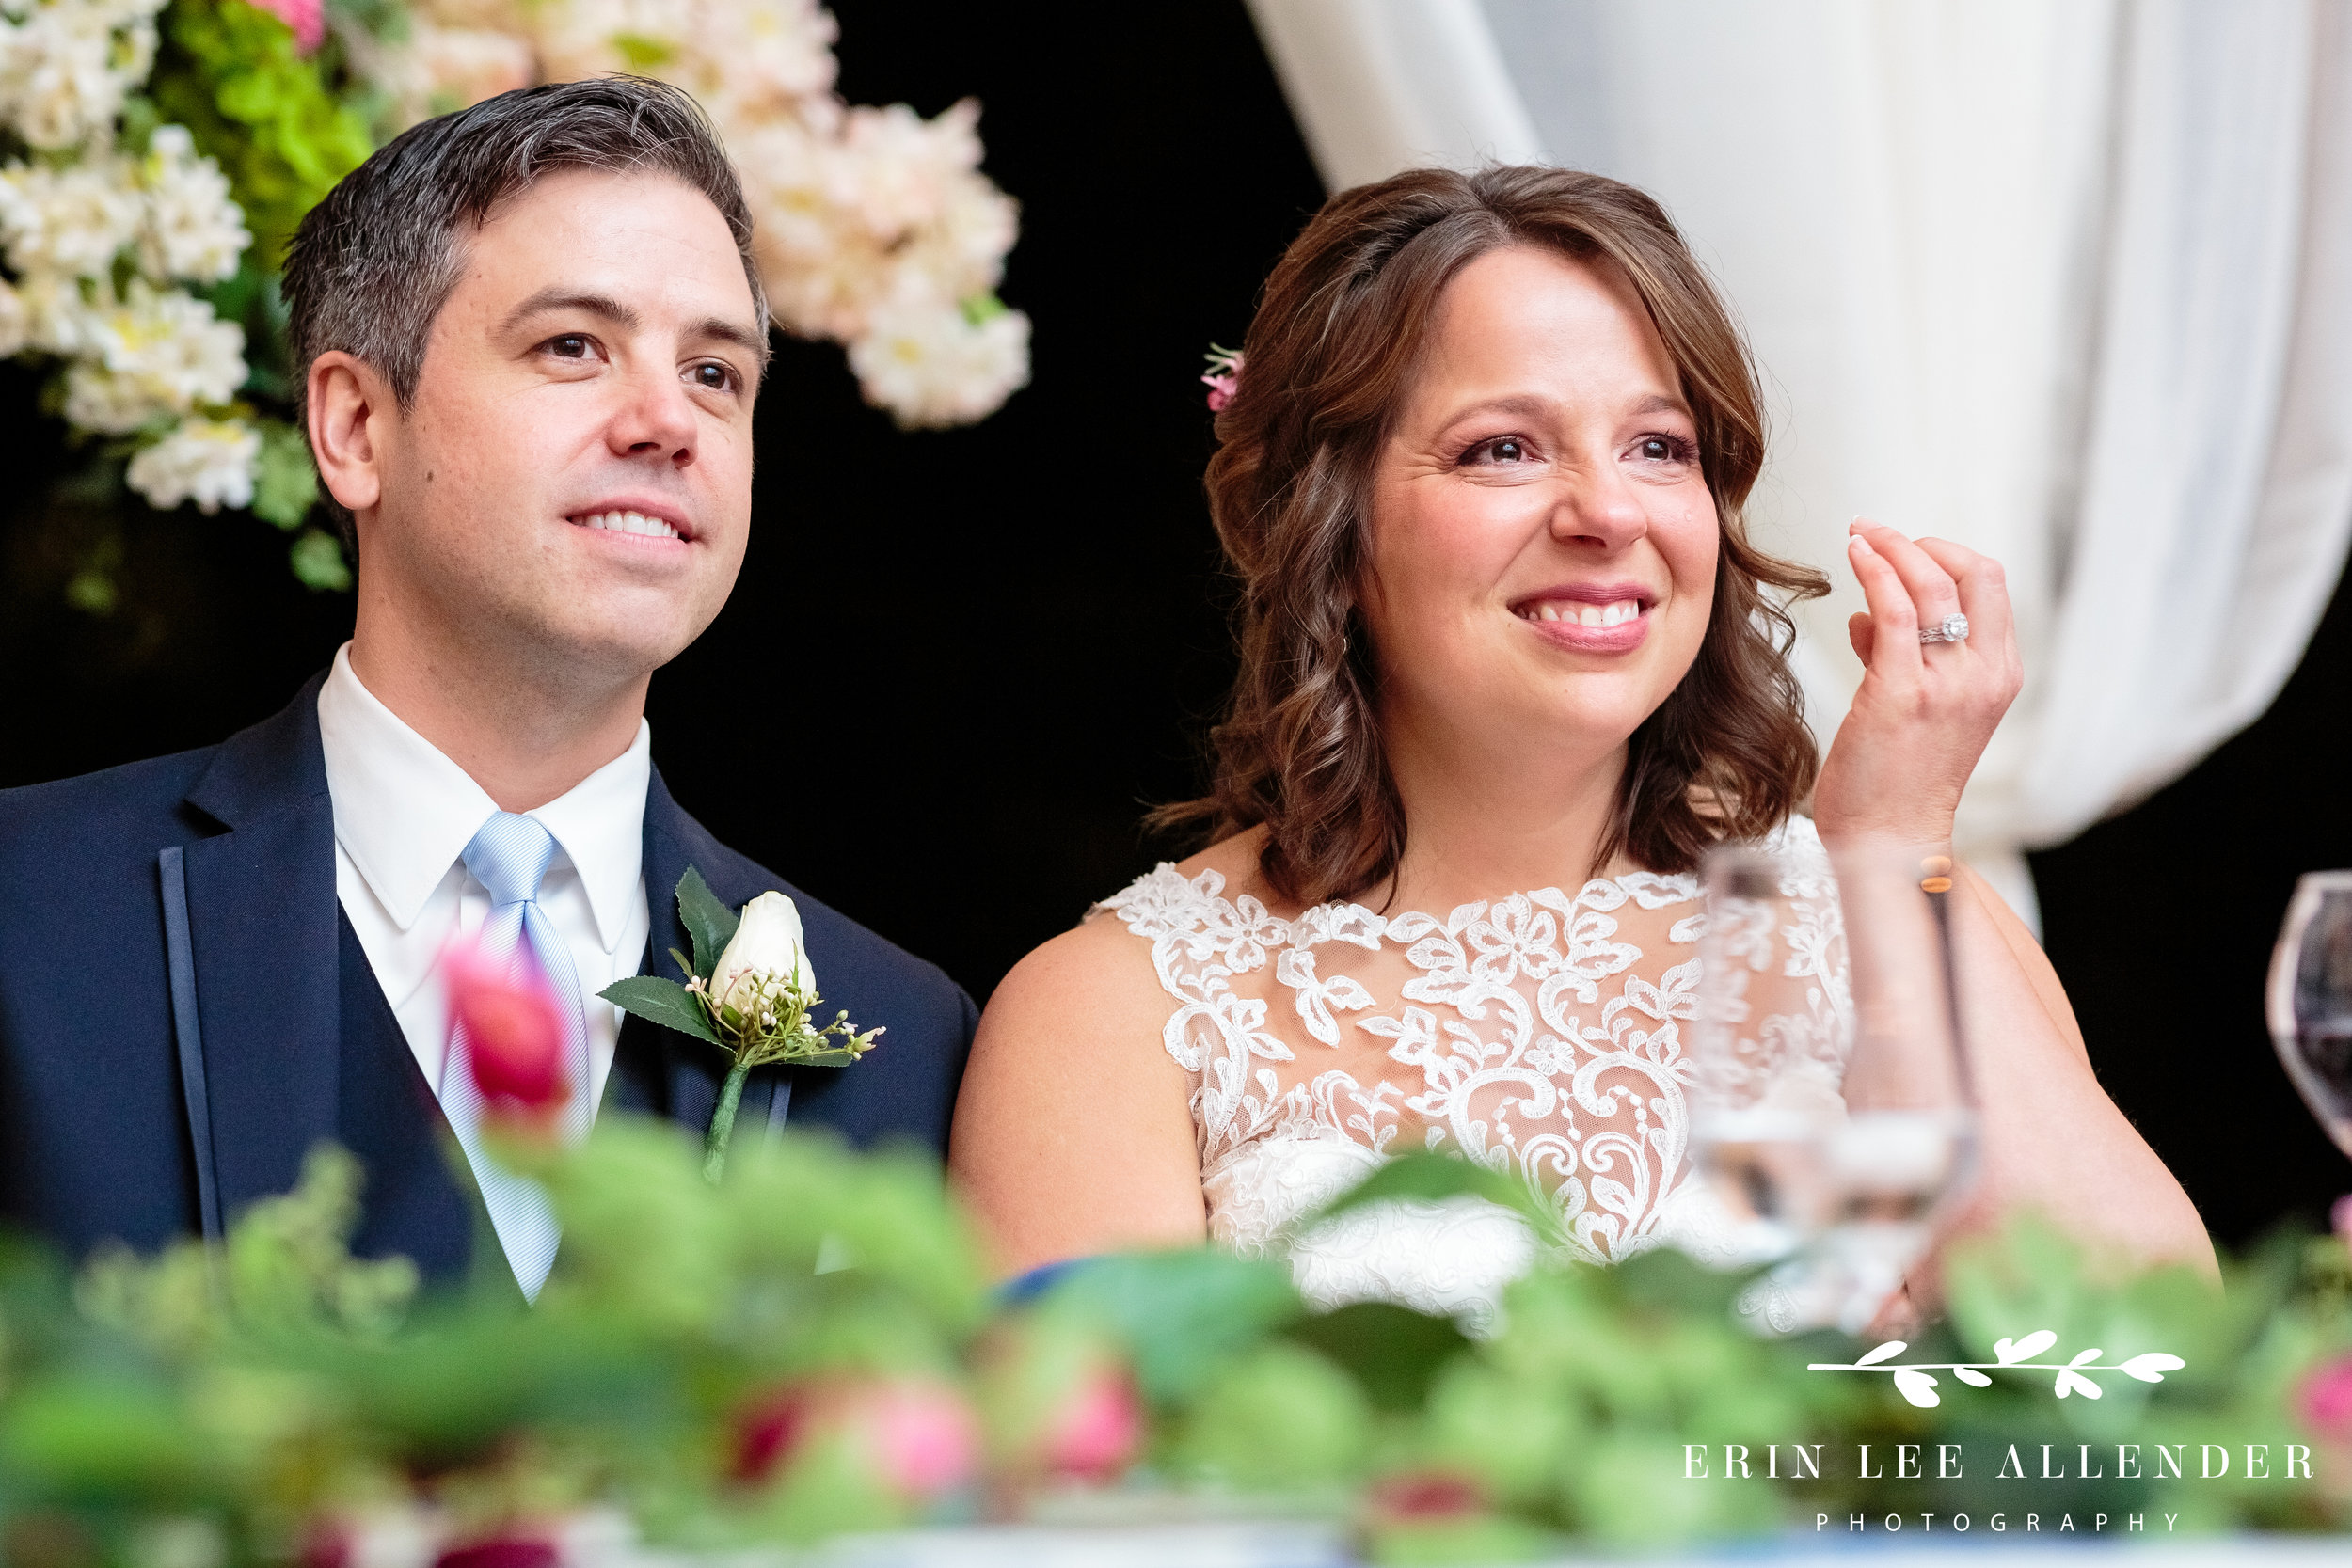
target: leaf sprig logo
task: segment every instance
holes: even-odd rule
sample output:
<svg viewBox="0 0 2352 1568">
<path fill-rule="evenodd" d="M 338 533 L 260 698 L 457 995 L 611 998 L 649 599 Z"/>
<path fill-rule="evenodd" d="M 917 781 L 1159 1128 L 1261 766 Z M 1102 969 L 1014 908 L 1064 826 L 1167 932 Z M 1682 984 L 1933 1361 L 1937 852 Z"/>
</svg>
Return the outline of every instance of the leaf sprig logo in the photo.
<svg viewBox="0 0 2352 1568">
<path fill-rule="evenodd" d="M 1994 1346 L 1994 1361 L 1976 1363 L 1917 1363 L 1894 1361 L 1907 1347 L 1905 1340 L 1887 1340 L 1849 1364 L 1809 1363 L 1808 1370 L 1891 1373 L 1896 1389 L 1915 1407 L 1937 1407 L 1941 1400 L 1933 1371 L 1948 1371 L 1962 1383 L 1977 1387 L 1991 1386 L 1990 1371 L 2055 1371 L 2054 1391 L 2060 1400 L 2076 1394 L 2094 1400 L 2103 1396 L 2102 1386 L 2088 1374 L 2116 1370 L 2143 1383 L 2161 1383 L 2165 1374 L 2186 1366 L 2183 1358 L 2162 1352 L 2146 1352 L 2111 1366 L 2100 1361 L 2106 1352 L 2100 1348 L 2086 1349 L 2063 1363 L 2032 1360 L 2057 1344 L 2058 1334 L 2044 1328 L 2018 1339 L 1999 1338 Z"/>
</svg>

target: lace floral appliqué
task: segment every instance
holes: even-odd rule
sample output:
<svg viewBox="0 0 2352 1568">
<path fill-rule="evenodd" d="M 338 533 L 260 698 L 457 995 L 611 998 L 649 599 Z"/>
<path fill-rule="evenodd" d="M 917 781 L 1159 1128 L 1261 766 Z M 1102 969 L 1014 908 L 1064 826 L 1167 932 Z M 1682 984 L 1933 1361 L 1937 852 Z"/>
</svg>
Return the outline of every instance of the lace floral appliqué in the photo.
<svg viewBox="0 0 2352 1568">
<path fill-rule="evenodd" d="M 1151 946 L 1155 972 L 1175 1006 L 1163 1029 L 1164 1047 L 1187 1074 L 1212 1235 L 1245 1254 L 1293 1253 L 1302 1286 L 1344 1270 L 1324 1256 L 1344 1237 L 1296 1237 L 1295 1224 L 1404 1147 L 1446 1150 L 1519 1178 L 1555 1207 L 1572 1250 L 1591 1261 L 1611 1262 L 1656 1243 L 1690 1166 L 1687 1028 L 1695 1018 L 1702 917 L 1695 878 L 1640 873 L 1458 906 L 1442 917 L 1417 911 L 1386 916 L 1352 903 L 1328 903 L 1284 921 L 1248 895 L 1229 900 L 1216 870 L 1188 879 L 1165 863 L 1102 905 Z M 1528 1240 L 1495 1218 L 1424 1205 L 1414 1238 L 1346 1242 L 1366 1279 L 1314 1291 L 1327 1297 L 1376 1294 L 1443 1311 L 1488 1297 L 1500 1285 L 1470 1276 L 1525 1266 Z M 1817 1055 L 1835 1073 L 1849 1013 L 1838 909 L 1832 892 L 1803 904 L 1807 929 L 1788 934 L 1798 958 L 1770 990 L 1799 1010 L 1755 1021 L 1778 1048 Z M 1788 847 L 1818 853 L 1818 841 L 1801 819 L 1788 828 Z M 1380 1225 L 1359 1212 L 1344 1229 Z"/>
</svg>

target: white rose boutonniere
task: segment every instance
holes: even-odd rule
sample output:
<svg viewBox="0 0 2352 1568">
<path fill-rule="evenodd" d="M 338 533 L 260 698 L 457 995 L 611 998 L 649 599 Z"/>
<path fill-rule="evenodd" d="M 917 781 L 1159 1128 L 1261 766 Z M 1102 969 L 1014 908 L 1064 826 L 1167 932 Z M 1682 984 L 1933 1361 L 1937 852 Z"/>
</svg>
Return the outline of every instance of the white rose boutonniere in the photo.
<svg viewBox="0 0 2352 1568">
<path fill-rule="evenodd" d="M 734 912 L 713 895 L 696 869 L 690 866 L 676 888 L 678 911 L 694 948 L 692 958 L 673 948 L 671 955 L 687 976 L 685 984 L 649 975 L 625 977 L 598 994 L 626 1011 L 702 1039 L 727 1053 L 732 1062 L 706 1136 L 705 1177 L 714 1183 L 720 1180 L 744 1080 L 754 1068 L 771 1065 L 842 1066 L 853 1063 L 872 1048 L 882 1027 L 858 1032 L 844 1010 L 821 1028 L 810 1022 L 820 997 L 795 905 L 782 893 L 767 892 Z"/>
<path fill-rule="evenodd" d="M 806 993 L 815 994 L 815 979 L 806 956 L 801 922 L 795 904 L 783 894 L 771 892 L 761 895 L 741 909 L 738 928 L 721 957 L 707 988 L 716 1003 L 747 1010 L 757 1006 L 767 989 L 786 981 Z"/>
</svg>

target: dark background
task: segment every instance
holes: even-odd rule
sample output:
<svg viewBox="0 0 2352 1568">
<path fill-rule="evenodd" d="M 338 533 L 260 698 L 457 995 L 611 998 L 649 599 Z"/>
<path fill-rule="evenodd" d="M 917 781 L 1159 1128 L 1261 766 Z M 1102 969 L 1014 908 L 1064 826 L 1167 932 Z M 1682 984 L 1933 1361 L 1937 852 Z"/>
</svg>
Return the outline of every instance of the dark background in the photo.
<svg viewBox="0 0 2352 1568">
<path fill-rule="evenodd" d="M 1198 374 L 1207 344 L 1240 341 L 1259 280 L 1324 194 L 1239 1 L 1146 8 L 953 8 L 899 0 L 836 0 L 843 94 L 933 114 L 966 94 L 982 99 L 989 173 L 1025 207 L 1004 297 L 1034 317 L 1034 384 L 976 429 L 905 436 L 863 404 L 835 347 L 782 341 L 760 411 L 755 542 L 728 610 L 694 648 L 655 678 L 650 707 L 658 762 L 675 792 L 723 839 L 951 973 L 981 1000 L 1016 958 L 1172 847 L 1142 839 L 1139 811 L 1199 789 L 1198 742 L 1230 675 L 1223 585 L 1198 482 L 1211 441 Z M 2290 1211 L 2314 1216 L 2352 1178 L 2283 1080 L 2261 1021 L 2263 969 L 2296 874 L 2352 861 L 2333 738 L 2352 652 L 2352 610 L 2340 594 L 2301 669 L 2268 716 L 2150 802 L 2035 859 L 2050 953 L 2078 1009 L 2099 1073 L 2224 1238 L 2239 1242 Z M 91 538 L 48 494 L 59 432 L 40 420 L 32 380 L 0 369 L 0 426 L 19 433 L 0 506 L 0 657 L 13 700 L 0 785 L 35 782 L 212 741 L 277 709 L 348 633 L 348 599 L 303 591 L 285 571 L 283 537 L 246 518 L 131 515 L 116 613 L 98 619 L 63 606 L 61 589 Z"/>
</svg>

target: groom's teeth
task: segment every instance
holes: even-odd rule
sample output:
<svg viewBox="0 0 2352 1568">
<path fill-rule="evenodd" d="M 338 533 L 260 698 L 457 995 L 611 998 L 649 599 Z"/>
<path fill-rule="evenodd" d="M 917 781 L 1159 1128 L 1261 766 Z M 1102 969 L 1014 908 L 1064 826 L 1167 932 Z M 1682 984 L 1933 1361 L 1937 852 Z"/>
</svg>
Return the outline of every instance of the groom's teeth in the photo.
<svg viewBox="0 0 2352 1568">
<path fill-rule="evenodd" d="M 679 537 L 676 529 L 664 520 L 633 511 L 615 511 L 585 515 L 580 519 L 580 525 L 590 529 L 675 539 Z"/>
</svg>

